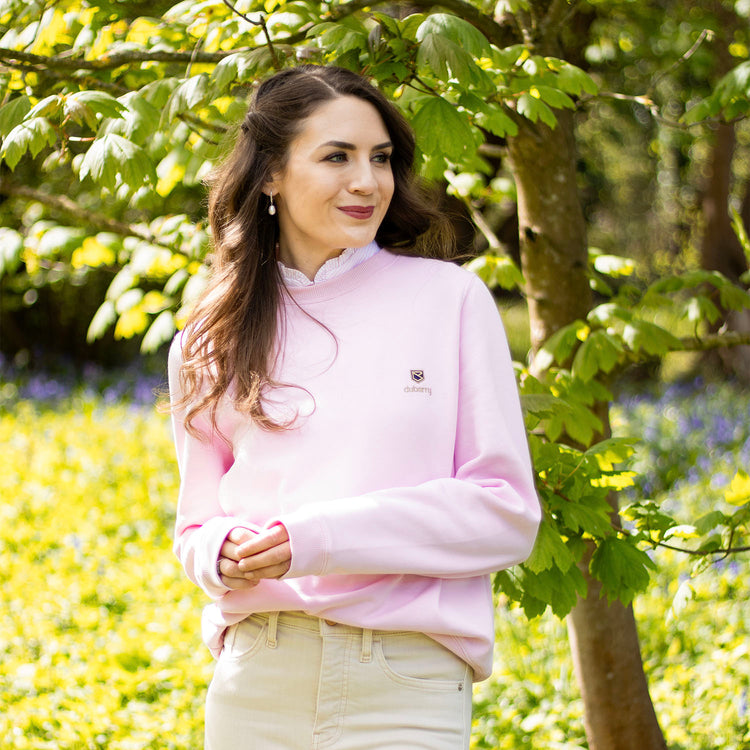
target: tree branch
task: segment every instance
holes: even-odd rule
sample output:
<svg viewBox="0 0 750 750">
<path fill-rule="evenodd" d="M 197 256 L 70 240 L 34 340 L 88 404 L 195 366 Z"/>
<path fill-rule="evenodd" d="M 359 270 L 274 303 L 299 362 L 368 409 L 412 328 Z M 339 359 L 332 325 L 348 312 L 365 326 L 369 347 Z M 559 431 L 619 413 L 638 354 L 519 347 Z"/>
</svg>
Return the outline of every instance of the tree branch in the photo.
<svg viewBox="0 0 750 750">
<path fill-rule="evenodd" d="M 730 538 L 727 547 L 709 550 L 697 550 L 675 546 L 659 540 L 653 539 L 650 536 L 643 540 L 654 548 L 661 547 L 689 555 L 703 557 L 708 557 L 714 555 L 721 555 L 724 557 L 733 554 L 750 551 L 750 546 L 743 546 L 733 547 L 734 529 L 730 531 Z M 550 491 L 565 501 L 572 504 L 576 502 L 561 491 L 558 487 L 554 487 L 543 481 L 541 483 Z M 612 529 L 616 532 L 625 536 L 634 537 L 633 532 L 623 527 L 613 520 L 610 521 Z"/>
<path fill-rule="evenodd" d="M 231 54 L 252 51 L 258 47 L 249 47 L 240 49 L 225 50 L 214 52 L 198 51 L 130 50 L 103 56 L 95 60 L 90 60 L 74 55 L 65 53 L 54 56 L 44 56 L 0 47 L 0 61 L 14 67 L 14 62 L 60 70 L 107 70 L 135 63 L 147 62 L 184 63 L 217 63 Z"/>
<path fill-rule="evenodd" d="M 653 539 L 649 536 L 644 540 L 654 548 L 660 547 L 685 554 L 697 557 L 707 557 L 717 555 L 721 555 L 723 559 L 730 555 L 750 551 L 750 546 L 743 546 L 733 547 L 732 542 L 734 535 L 734 529 L 732 529 L 730 538 L 727 547 L 708 550 L 692 549 L 669 544 L 663 541 Z M 614 523 L 612 528 L 617 532 L 625 536 L 635 536 L 632 532 Z"/>
<path fill-rule="evenodd" d="M 750 332 L 737 332 L 729 331 L 724 333 L 708 334 L 700 338 L 694 337 L 685 337 L 680 339 L 685 351 L 705 351 L 718 348 L 745 345 L 750 345 Z"/>
<path fill-rule="evenodd" d="M 241 17 L 244 20 L 254 26 L 260 26 L 266 39 L 266 44 L 271 55 L 273 66 L 275 70 L 280 70 L 281 66 L 278 57 L 277 52 L 272 42 L 267 26 L 265 17 L 261 14 L 259 21 L 254 21 L 245 14 L 241 12 L 228 0 L 223 0 L 224 4 L 234 13 Z"/>
<path fill-rule="evenodd" d="M 655 77 L 652 82 L 647 91 L 646 96 L 650 98 L 656 89 L 659 83 L 671 73 L 693 56 L 706 38 L 710 41 L 714 38 L 714 32 L 709 29 L 704 29 L 699 36 L 695 43 L 665 71 Z"/>
<path fill-rule="evenodd" d="M 54 212 L 69 217 L 74 217 L 78 225 L 86 224 L 100 231 L 110 232 L 124 236 L 134 237 L 174 252 L 182 252 L 180 248 L 162 243 L 149 231 L 140 227 L 122 222 L 100 213 L 85 209 L 66 196 L 62 195 L 52 195 L 33 188 L 15 184 L 0 176 L 0 195 L 3 194 L 41 203 Z"/>
</svg>

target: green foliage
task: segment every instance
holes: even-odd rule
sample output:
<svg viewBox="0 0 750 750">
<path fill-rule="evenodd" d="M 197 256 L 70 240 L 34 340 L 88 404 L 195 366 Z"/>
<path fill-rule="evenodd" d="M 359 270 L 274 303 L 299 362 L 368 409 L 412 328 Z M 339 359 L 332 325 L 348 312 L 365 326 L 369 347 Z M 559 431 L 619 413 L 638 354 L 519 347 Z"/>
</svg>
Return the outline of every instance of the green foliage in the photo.
<svg viewBox="0 0 750 750">
<path fill-rule="evenodd" d="M 740 548 L 748 532 L 750 481 L 739 471 L 724 498 L 734 509 L 702 515 L 688 533 L 686 524 L 663 507 L 654 505 L 647 496 L 629 504 L 623 516 L 632 526 L 624 529 L 616 519 L 617 495 L 633 486 L 639 474 L 634 468 L 637 440 L 627 435 L 602 440 L 604 406 L 614 399 L 605 381 L 631 362 L 678 351 L 687 345 L 663 325 L 653 322 L 653 309 L 674 308 L 694 326 L 699 341 L 698 325 L 713 321 L 711 297 L 726 309 L 750 308 L 750 295 L 718 273 L 699 271 L 665 277 L 639 290 L 631 284 L 610 292 L 612 299 L 593 308 L 585 321 L 579 320 L 557 330 L 535 357 L 536 377 L 519 365 L 519 381 L 544 519 L 533 555 L 524 565 L 497 575 L 494 588 L 520 604 L 528 617 L 538 616 L 549 606 L 558 617 L 567 615 L 579 596 L 586 596 L 587 586 L 579 568 L 584 565 L 591 576 L 602 584 L 602 595 L 629 604 L 647 588 L 653 566 L 648 552 L 677 538 L 693 540 L 684 553 L 698 555 L 704 564 L 729 549 Z M 607 275 L 611 281 L 630 276 L 635 271 L 633 262 L 592 252 L 592 274 Z M 505 263 L 504 259 L 488 256 L 469 265 L 490 280 L 493 263 Z M 649 473 L 644 465 L 639 475 Z"/>
<path fill-rule="evenodd" d="M 114 325 L 116 337 L 141 336 L 144 351 L 161 345 L 185 316 L 195 290 L 186 277 L 196 274 L 209 246 L 202 222 L 202 180 L 221 154 L 224 135 L 241 116 L 252 83 L 275 67 L 296 64 L 298 55 L 312 62 L 331 62 L 366 73 L 397 101 L 416 129 L 423 174 L 440 179 L 448 168 L 456 173 L 491 170 L 476 150 L 488 136 L 514 135 L 522 118 L 555 126 L 557 110 L 573 108 L 579 96 L 596 94 L 597 86 L 585 72 L 564 60 L 532 54 L 524 44 L 501 46 L 468 20 L 447 12 L 416 13 L 400 19 L 381 12 L 313 3 L 246 3 L 241 11 L 259 23 L 253 26 L 222 2 L 179 3 L 165 11 L 161 23 L 121 4 L 96 5 L 86 0 L 43 10 L 39 25 L 33 8 L 10 0 L 0 10 L 0 22 L 8 26 L 1 45 L 32 55 L 39 72 L 23 73 L 25 60 L 15 61 L 0 76 L 0 132 L 3 137 L 0 159 L 13 173 L 3 179 L 11 186 L 30 172 L 42 172 L 53 191 L 75 199 L 71 208 L 94 235 L 114 218 L 122 241 L 111 266 L 132 281 L 127 285 L 119 273 L 89 331 L 94 338 Z M 14 248 L 2 270 L 22 277 L 40 259 L 34 225 L 27 214 L 6 216 L 24 241 L 21 253 Z M 71 273 L 72 257 L 87 258 L 90 253 L 66 245 L 40 263 Z M 132 293 L 120 304 L 117 296 L 136 288 L 161 292 L 163 304 L 138 306 Z M 80 223 L 73 216 L 62 222 L 40 192 L 35 213 L 64 227 Z M 139 260 L 145 244 L 162 256 L 159 270 L 146 270 Z M 493 278 L 504 284 L 518 283 L 517 274 L 496 264 Z M 153 224 L 180 221 L 182 230 L 164 235 Z M 82 215 L 98 191 L 110 194 L 104 202 L 96 200 L 96 215 Z M 39 26 L 33 36 L 24 24 Z"/>
</svg>

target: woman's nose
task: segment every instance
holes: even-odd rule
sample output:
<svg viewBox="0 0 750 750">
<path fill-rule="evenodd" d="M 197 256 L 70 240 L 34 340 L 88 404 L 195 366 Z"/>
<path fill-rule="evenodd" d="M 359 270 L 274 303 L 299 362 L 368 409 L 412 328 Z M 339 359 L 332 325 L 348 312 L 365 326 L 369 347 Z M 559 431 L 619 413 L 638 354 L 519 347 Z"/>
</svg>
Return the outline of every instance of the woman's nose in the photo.
<svg viewBox="0 0 750 750">
<path fill-rule="evenodd" d="M 362 192 L 371 193 L 377 188 L 377 181 L 374 172 L 374 168 L 368 157 L 366 161 L 355 163 L 350 182 L 350 190 L 353 192 Z"/>
</svg>

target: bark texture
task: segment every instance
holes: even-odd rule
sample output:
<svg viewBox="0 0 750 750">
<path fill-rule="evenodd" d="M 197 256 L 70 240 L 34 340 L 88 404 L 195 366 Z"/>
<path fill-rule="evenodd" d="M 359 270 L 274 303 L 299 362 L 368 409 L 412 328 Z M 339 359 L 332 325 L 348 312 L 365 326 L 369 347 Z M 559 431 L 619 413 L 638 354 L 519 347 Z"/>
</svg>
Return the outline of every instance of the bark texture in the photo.
<svg viewBox="0 0 750 750">
<path fill-rule="evenodd" d="M 575 148 L 572 119 L 569 113 L 558 112 L 559 122 L 555 129 L 523 120 L 519 121 L 519 134 L 508 141 L 509 153 L 518 196 L 519 245 L 529 307 L 532 351 L 536 351 L 551 333 L 576 319 L 585 317 L 591 306 L 591 295 L 587 274 L 587 249 L 585 224 L 576 187 Z"/>
<path fill-rule="evenodd" d="M 701 247 L 701 264 L 704 269 L 718 271 L 736 283 L 748 267 L 744 252 L 732 227 L 729 212 L 730 193 L 732 182 L 732 164 L 736 139 L 734 125 L 723 123 L 716 126 L 702 205 L 705 226 Z M 745 382 L 750 382 L 750 346 L 737 346 L 718 350 L 706 356 L 708 363 L 720 366 L 726 374 L 732 375 Z M 726 312 L 726 330 L 744 333 L 750 331 L 750 310 Z M 746 227 L 750 227 L 750 187 L 747 187 L 740 216 Z"/>
<path fill-rule="evenodd" d="M 568 617 L 568 631 L 575 671 L 585 706 L 584 722 L 590 750 L 666 750 L 666 744 L 651 701 L 641 659 L 638 637 L 632 607 L 626 607 L 619 602 L 609 604 L 606 598 L 600 597 L 601 585 L 583 570 L 589 587 L 586 599 L 581 599 Z"/>
<path fill-rule="evenodd" d="M 524 121 L 519 122 L 519 134 L 508 141 L 509 155 L 518 193 L 519 235 L 522 266 L 527 285 L 532 345 L 534 352 L 557 329 L 586 315 L 592 303 L 587 273 L 586 229 L 576 185 L 576 153 L 572 118 L 566 113 L 558 113 L 559 121 L 554 130 Z M 664 750 L 666 745 L 652 705 L 644 673 L 633 610 L 618 604 L 609 605 L 600 596 L 600 585 L 588 575 L 588 560 L 581 566 L 589 584 L 587 597 L 579 601 L 568 620 L 569 637 L 578 681 L 585 707 L 585 726 L 590 750 Z M 607 405 L 602 403 L 600 412 L 608 433 Z"/>
</svg>

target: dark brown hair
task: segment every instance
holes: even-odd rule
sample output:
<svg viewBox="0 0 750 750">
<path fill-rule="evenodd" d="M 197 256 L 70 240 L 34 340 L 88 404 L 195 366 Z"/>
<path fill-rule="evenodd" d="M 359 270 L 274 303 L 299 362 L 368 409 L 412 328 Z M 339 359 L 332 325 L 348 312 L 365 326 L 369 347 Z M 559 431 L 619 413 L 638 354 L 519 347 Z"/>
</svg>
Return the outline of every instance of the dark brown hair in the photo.
<svg viewBox="0 0 750 750">
<path fill-rule="evenodd" d="M 448 258 L 454 249 L 450 227 L 416 183 L 413 170 L 415 142 L 411 128 L 395 106 L 364 78 L 346 69 L 328 66 L 305 65 L 280 71 L 262 82 L 253 96 L 231 153 L 209 178 L 209 219 L 213 236 L 213 253 L 210 282 L 187 321 L 182 344 L 183 361 L 180 377 L 183 399 L 175 406 L 186 409 L 186 428 L 195 435 L 194 417 L 207 410 L 214 429 L 219 401 L 230 393 L 235 407 L 261 426 L 273 429 L 282 427 L 263 413 L 262 391 L 273 384 L 274 351 L 279 323 L 279 304 L 282 285 L 276 260 L 278 223 L 268 212 L 268 198 L 263 191 L 275 173 L 284 168 L 291 144 L 308 117 L 324 102 L 350 95 L 371 103 L 380 114 L 393 144 L 391 163 L 394 181 L 393 199 L 374 239 L 395 253 Z"/>
</svg>

